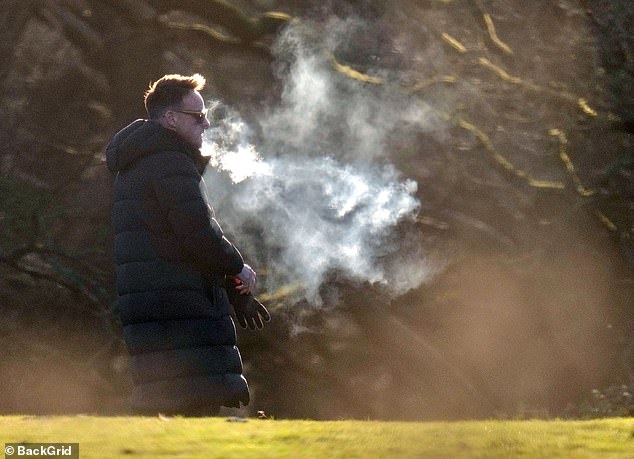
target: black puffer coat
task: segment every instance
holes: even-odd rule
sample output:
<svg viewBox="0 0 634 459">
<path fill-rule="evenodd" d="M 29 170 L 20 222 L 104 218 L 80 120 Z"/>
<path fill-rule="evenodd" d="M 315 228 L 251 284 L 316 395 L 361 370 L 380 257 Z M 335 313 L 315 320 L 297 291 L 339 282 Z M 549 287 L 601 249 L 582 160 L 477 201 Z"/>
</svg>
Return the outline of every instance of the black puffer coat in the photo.
<svg viewBox="0 0 634 459">
<path fill-rule="evenodd" d="M 224 237 L 206 197 L 201 175 L 204 165 L 199 151 L 192 149 L 182 142 L 176 134 L 151 121 L 137 120 L 116 134 L 107 149 L 107 163 L 110 170 L 117 173 L 114 186 L 113 223 L 115 235 L 115 254 L 119 308 L 125 338 L 132 360 L 132 369 L 135 386 L 131 401 L 133 409 L 138 413 L 189 413 L 206 406 L 238 406 L 249 402 L 248 385 L 242 374 L 242 361 L 236 345 L 235 327 L 230 316 L 230 306 L 224 284 L 224 275 L 237 275 L 243 269 L 243 260 L 237 249 Z"/>
</svg>

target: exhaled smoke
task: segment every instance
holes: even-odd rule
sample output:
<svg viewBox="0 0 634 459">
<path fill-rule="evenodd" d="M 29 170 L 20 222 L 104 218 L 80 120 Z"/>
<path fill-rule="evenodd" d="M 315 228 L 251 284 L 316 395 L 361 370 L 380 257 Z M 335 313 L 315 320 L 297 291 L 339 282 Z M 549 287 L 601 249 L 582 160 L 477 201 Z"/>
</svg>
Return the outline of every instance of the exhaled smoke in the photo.
<svg viewBox="0 0 634 459">
<path fill-rule="evenodd" d="M 212 200 L 222 222 L 256 266 L 266 265 L 266 288 L 271 291 L 288 284 L 301 285 L 302 294 L 311 302 L 320 303 L 320 287 L 328 272 L 336 272 L 355 280 L 385 283 L 394 293 L 417 287 L 430 274 L 418 235 L 400 234 L 394 237 L 400 221 L 413 217 L 420 205 L 417 196 L 417 183 L 404 177 L 389 161 L 389 138 L 398 127 L 400 135 L 412 128 L 419 130 L 429 123 L 428 109 L 419 101 L 408 99 L 398 91 L 385 87 L 367 87 L 333 70 L 326 45 L 333 47 L 333 30 L 345 29 L 338 20 L 327 28 L 312 28 L 305 24 L 289 28 L 280 38 L 276 48 L 279 56 L 289 64 L 281 76 L 284 83 L 281 102 L 260 121 L 261 137 L 254 146 L 246 125 L 237 115 L 229 113 L 211 131 L 203 152 L 211 156 L 211 166 L 207 182 Z"/>
</svg>

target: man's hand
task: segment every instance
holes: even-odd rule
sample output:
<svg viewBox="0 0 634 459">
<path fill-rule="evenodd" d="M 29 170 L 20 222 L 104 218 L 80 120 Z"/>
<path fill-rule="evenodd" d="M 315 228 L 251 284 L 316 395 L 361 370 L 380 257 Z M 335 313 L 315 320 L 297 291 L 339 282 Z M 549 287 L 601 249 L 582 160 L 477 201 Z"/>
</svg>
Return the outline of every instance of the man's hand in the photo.
<svg viewBox="0 0 634 459">
<path fill-rule="evenodd" d="M 271 318 L 269 313 L 265 306 L 260 303 L 252 294 L 246 294 L 238 293 L 241 282 L 238 278 L 234 278 L 232 283 L 235 284 L 228 287 L 229 299 L 234 309 L 235 314 L 238 321 L 243 328 L 248 328 L 252 330 L 263 328 L 263 322 L 269 322 Z"/>
<path fill-rule="evenodd" d="M 236 277 L 242 282 L 236 286 L 236 290 L 242 295 L 246 295 L 253 292 L 255 290 L 256 282 L 256 273 L 248 264 L 244 264 L 244 266 L 240 274 L 239 273 Z"/>
<path fill-rule="evenodd" d="M 263 328 L 263 322 L 269 322 L 271 318 L 269 313 L 265 306 L 260 303 L 253 295 L 239 295 L 240 300 L 233 304 L 235 314 L 238 321 L 242 327 L 246 329 L 247 327 L 252 330 Z"/>
</svg>

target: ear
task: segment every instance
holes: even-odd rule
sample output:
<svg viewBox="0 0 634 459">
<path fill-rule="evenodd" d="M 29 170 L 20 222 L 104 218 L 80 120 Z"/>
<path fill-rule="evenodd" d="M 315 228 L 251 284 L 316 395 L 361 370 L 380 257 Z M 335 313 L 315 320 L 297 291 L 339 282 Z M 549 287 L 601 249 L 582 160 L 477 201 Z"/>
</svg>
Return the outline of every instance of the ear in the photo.
<svg viewBox="0 0 634 459">
<path fill-rule="evenodd" d="M 169 110 L 164 113 L 164 114 L 163 118 L 165 122 L 165 127 L 166 127 L 170 129 L 175 129 L 176 125 L 176 120 L 174 114 L 175 113 L 170 110 Z"/>
</svg>

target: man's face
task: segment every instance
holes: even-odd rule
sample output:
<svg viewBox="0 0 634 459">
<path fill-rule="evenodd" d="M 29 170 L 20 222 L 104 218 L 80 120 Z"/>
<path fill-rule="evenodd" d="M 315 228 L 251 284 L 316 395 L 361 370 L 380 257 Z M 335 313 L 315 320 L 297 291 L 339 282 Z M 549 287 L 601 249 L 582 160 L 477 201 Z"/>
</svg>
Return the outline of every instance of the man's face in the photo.
<svg viewBox="0 0 634 459">
<path fill-rule="evenodd" d="M 199 149 L 202 145 L 204 132 L 210 125 L 207 118 L 200 115 L 205 109 L 203 98 L 197 91 L 192 90 L 183 98 L 180 108 L 172 110 L 174 121 L 174 129 L 179 136 L 187 143 Z"/>
</svg>

